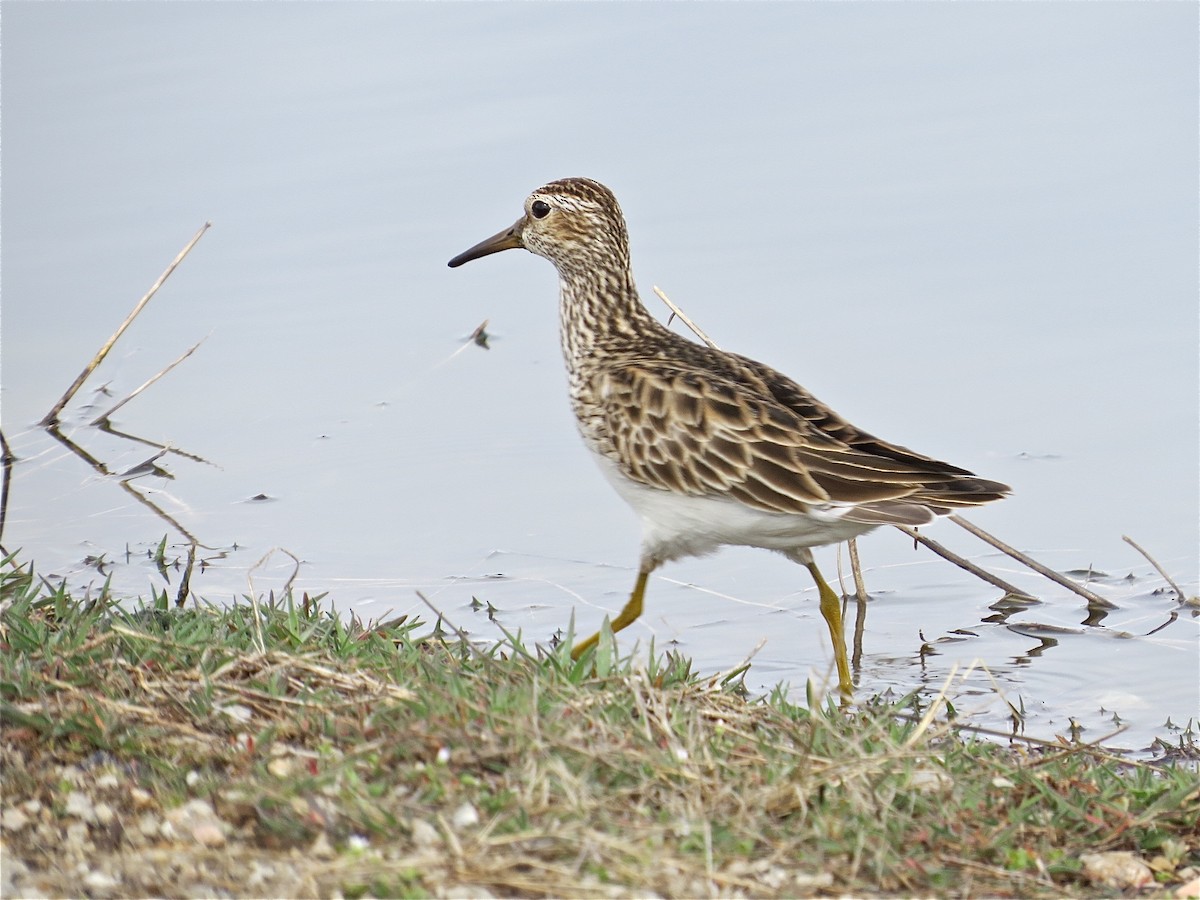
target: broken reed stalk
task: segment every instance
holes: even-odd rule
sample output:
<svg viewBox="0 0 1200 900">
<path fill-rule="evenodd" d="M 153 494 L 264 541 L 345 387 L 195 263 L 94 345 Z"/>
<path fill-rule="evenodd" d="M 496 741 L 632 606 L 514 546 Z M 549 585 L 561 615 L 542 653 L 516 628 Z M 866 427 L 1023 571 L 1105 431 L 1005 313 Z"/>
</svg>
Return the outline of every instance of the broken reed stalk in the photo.
<svg viewBox="0 0 1200 900">
<path fill-rule="evenodd" d="M 62 410 L 106 356 L 111 349 L 166 280 L 187 255 L 211 225 L 210 221 L 206 222 L 169 265 L 105 344 L 101 348 L 60 399 L 39 424 L 43 426 L 52 426 L 57 423 Z"/>
<path fill-rule="evenodd" d="M 1031 595 L 987 571 L 979 567 L 933 540 L 921 534 L 914 528 L 906 526 L 894 526 L 936 554 L 985 581 L 1013 596 L 1034 599 Z"/>
<path fill-rule="evenodd" d="M 1178 585 L 1158 562 L 1148 552 L 1129 536 L 1123 535 L 1123 540 L 1129 544 L 1145 557 L 1148 562 L 1152 565 L 1175 592 L 1180 602 L 1185 602 L 1187 597 Z"/>
<path fill-rule="evenodd" d="M 847 541 L 852 574 L 854 580 L 856 593 L 856 599 L 860 601 L 867 601 L 869 597 L 865 584 L 855 538 L 852 538 Z"/>
<path fill-rule="evenodd" d="M 207 338 L 207 336 L 186 351 L 182 355 L 117 403 L 107 411 L 94 419 L 89 425 L 98 426 L 104 422 L 108 421 L 115 412 L 193 354 Z"/>
<path fill-rule="evenodd" d="M 950 514 L 948 519 L 997 549 L 1054 582 L 1081 596 L 1091 605 L 1103 609 L 1116 609 L 1116 605 L 1024 554 L 956 514 Z"/>
<path fill-rule="evenodd" d="M 677 306 L 670 300 L 660 288 L 654 285 L 653 289 L 656 294 L 668 307 L 672 312 L 673 315 L 677 317 L 707 345 L 713 349 L 719 350 L 718 345 L 702 330 Z"/>
</svg>

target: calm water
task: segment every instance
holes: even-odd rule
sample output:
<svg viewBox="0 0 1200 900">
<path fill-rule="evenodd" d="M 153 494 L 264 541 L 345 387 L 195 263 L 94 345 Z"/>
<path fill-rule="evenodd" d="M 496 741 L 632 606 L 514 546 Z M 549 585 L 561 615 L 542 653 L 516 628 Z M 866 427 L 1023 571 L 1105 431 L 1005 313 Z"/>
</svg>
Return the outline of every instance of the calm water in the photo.
<svg viewBox="0 0 1200 900">
<path fill-rule="evenodd" d="M 1134 748 L 1200 709 L 1199 623 L 1121 535 L 1145 545 L 1192 595 L 1197 592 L 1197 15 L 1191 5 L 183 5 L 6 4 L 3 11 L 3 427 L 17 457 L 3 542 L 50 576 L 137 593 L 176 588 L 146 555 L 167 535 L 169 558 L 186 555 L 186 531 L 208 549 L 191 588 L 212 601 L 280 588 L 293 567 L 281 547 L 302 560 L 296 584 L 368 619 L 422 610 L 416 590 L 480 638 L 500 635 L 470 599 L 492 603 L 499 624 L 545 642 L 575 614 L 581 633 L 624 604 L 637 558 L 637 523 L 586 458 L 569 417 L 557 344 L 554 271 L 542 260 L 513 252 L 448 271 L 445 260 L 515 219 L 526 192 L 552 178 L 581 173 L 608 182 L 624 203 L 641 290 L 660 285 L 721 344 L 781 367 L 866 429 L 1014 485 L 1014 497 L 970 518 L 1053 567 L 1085 571 L 1118 608 L 1096 622 L 1078 597 L 1025 573 L 946 522 L 931 535 L 1043 599 L 1028 610 L 995 610 L 1000 593 L 886 530 L 859 542 L 871 593 L 859 662 L 865 692 L 949 687 L 960 711 L 1002 726 L 1007 701 L 1026 710 L 1030 734 L 1066 733 L 1074 719 L 1096 738 L 1121 721 L 1131 729 L 1115 741 Z M 732 550 L 666 567 L 651 583 L 646 616 L 621 642 L 676 642 L 705 672 L 731 668 L 755 651 L 752 687 L 826 677 L 830 656 L 807 572 L 765 552 Z M 203 221 L 214 225 L 66 411 L 63 432 L 103 469 L 33 426 Z M 126 490 L 118 477 L 158 450 L 93 429 L 88 422 L 204 337 L 196 354 L 114 415 L 115 428 L 178 449 Z M 490 350 L 466 340 L 487 319 Z M 817 554 L 833 576 L 836 550 Z"/>
</svg>

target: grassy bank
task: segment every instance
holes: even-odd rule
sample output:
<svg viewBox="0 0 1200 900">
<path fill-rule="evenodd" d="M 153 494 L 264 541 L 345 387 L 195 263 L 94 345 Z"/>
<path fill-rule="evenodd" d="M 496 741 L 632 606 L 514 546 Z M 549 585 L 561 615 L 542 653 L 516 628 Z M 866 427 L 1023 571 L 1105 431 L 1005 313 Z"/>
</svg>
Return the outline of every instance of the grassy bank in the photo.
<svg viewBox="0 0 1200 900">
<path fill-rule="evenodd" d="M 854 709 L 745 697 L 736 676 L 698 677 L 687 661 L 653 653 L 618 659 L 603 642 L 595 664 L 513 643 L 483 653 L 444 630 L 408 621 L 369 628 L 302 601 L 187 610 L 67 596 L 10 563 L 0 581 L 2 663 L 3 869 L 5 896 L 785 896 L 831 894 L 1106 896 L 1142 884 L 1141 895 L 1172 897 L 1200 873 L 1200 782 L 1193 767 L 1126 762 L 1086 747 L 1001 746 L 959 733 L 937 708 L 860 698 Z M 1196 758 L 1194 737 L 1174 735 L 1173 753 Z"/>
</svg>

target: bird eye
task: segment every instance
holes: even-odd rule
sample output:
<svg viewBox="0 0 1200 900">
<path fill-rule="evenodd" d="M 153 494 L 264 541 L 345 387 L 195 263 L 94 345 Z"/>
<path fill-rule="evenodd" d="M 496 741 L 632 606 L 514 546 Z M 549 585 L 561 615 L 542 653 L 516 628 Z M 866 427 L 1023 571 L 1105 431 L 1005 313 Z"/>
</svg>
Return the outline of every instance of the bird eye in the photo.
<svg viewBox="0 0 1200 900">
<path fill-rule="evenodd" d="M 549 213 L 551 209 L 550 205 L 544 201 L 540 200 L 536 200 L 530 207 L 532 215 L 538 219 L 544 218 Z"/>
</svg>

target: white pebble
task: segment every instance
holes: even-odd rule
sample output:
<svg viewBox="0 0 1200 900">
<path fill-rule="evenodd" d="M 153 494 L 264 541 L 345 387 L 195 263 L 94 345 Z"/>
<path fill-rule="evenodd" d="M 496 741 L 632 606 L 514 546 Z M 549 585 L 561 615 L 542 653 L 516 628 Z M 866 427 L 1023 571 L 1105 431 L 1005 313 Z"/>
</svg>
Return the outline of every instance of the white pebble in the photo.
<svg viewBox="0 0 1200 900">
<path fill-rule="evenodd" d="M 6 832 L 17 832 L 24 828 L 29 822 L 29 817 L 18 808 L 12 808 L 4 811 L 0 818 L 0 829 Z"/>
<path fill-rule="evenodd" d="M 441 837 L 436 828 L 428 822 L 420 819 L 412 821 L 411 830 L 413 842 L 418 848 L 429 848 L 438 845 L 441 841 Z"/>
<path fill-rule="evenodd" d="M 458 830 L 478 824 L 480 820 L 479 814 L 476 809 L 471 803 L 467 802 L 458 807 L 453 814 L 452 819 L 452 823 L 455 829 Z"/>
<path fill-rule="evenodd" d="M 87 795 L 81 792 L 73 791 L 68 794 L 65 803 L 65 814 L 87 821 L 94 820 L 94 813 L 92 801 Z"/>
<path fill-rule="evenodd" d="M 87 874 L 83 879 L 85 886 L 95 891 L 102 891 L 110 889 L 119 884 L 120 880 L 104 872 L 94 871 Z"/>
</svg>

